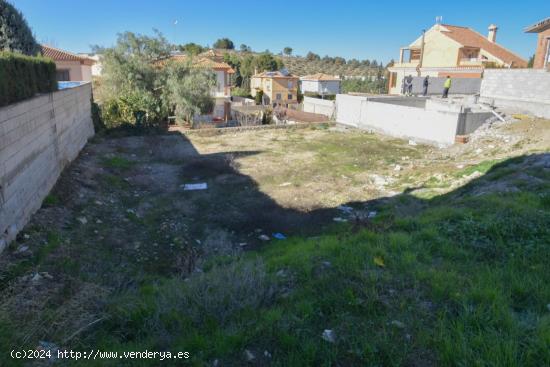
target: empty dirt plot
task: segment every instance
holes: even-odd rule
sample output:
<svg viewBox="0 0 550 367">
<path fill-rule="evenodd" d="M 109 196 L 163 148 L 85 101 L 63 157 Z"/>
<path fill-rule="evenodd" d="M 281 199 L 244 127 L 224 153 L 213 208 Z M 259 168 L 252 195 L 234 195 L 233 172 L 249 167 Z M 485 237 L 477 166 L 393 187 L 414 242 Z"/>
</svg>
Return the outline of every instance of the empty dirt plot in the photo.
<svg viewBox="0 0 550 367">
<path fill-rule="evenodd" d="M 217 358 L 231 365 L 243 365 L 252 355 L 256 365 L 304 365 L 298 357 L 309 352 L 307 365 L 319 365 L 322 360 L 331 360 L 333 365 L 360 365 L 371 359 L 399 364 L 413 355 L 424 366 L 440 359 L 427 345 L 397 348 L 407 337 L 393 335 L 407 326 L 384 306 L 400 283 L 390 283 L 390 256 L 377 255 L 373 271 L 371 258 L 349 252 L 350 257 L 340 264 L 341 246 L 353 232 L 359 236 L 349 249 L 360 248 L 391 225 L 392 220 L 375 221 L 388 206 L 398 215 L 413 215 L 429 205 L 429 199 L 453 191 L 475 179 L 479 180 L 473 191 L 480 196 L 487 192 L 512 192 L 543 184 L 546 176 L 508 166 L 509 179 L 479 178 L 502 160 L 519 155 L 548 152 L 548 121 L 525 120 L 480 131 L 470 145 L 441 149 L 339 127 L 252 131 L 210 136 L 176 133 L 140 136 L 105 136 L 94 138 L 65 172 L 18 239 L 0 256 L 0 343 L 2 353 L 17 344 L 32 348 L 103 348 L 107 350 L 190 350 L 196 365 L 212 365 Z M 372 277 L 379 279 L 380 294 L 359 299 L 352 295 L 334 295 L 314 301 L 308 297 L 322 294 L 308 282 L 322 280 L 331 273 L 330 285 L 323 283 L 321 289 L 337 291 L 358 287 Z M 343 332 L 347 327 L 364 321 L 387 324 L 397 331 L 360 341 L 377 347 L 347 353 L 361 335 Z M 337 350 L 321 338 L 324 329 L 337 328 Z M 388 239 L 390 244 L 405 236 L 403 231 Z M 433 298 L 415 297 L 432 308 Z M 413 250 L 400 251 L 413 263 Z M 349 317 L 338 322 L 331 320 L 332 303 L 335 317 Z M 353 319 L 366 312 L 374 312 L 367 319 Z M 363 269 L 358 259 L 367 259 L 369 265 Z M 536 162 L 545 165 L 546 154 Z M 305 330 L 295 334 L 296 325 Z M 330 241 L 319 238 L 332 234 Z M 364 228 L 374 232 L 361 235 Z"/>
</svg>

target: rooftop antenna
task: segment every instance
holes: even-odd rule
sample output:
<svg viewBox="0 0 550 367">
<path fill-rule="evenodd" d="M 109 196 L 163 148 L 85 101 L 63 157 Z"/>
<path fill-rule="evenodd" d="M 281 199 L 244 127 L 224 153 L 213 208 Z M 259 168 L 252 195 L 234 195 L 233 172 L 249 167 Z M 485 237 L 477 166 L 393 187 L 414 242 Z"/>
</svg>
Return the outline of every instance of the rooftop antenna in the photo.
<svg viewBox="0 0 550 367">
<path fill-rule="evenodd" d="M 443 16 L 436 16 L 435 20 L 436 22 L 436 24 L 441 24 L 443 20 Z"/>
</svg>

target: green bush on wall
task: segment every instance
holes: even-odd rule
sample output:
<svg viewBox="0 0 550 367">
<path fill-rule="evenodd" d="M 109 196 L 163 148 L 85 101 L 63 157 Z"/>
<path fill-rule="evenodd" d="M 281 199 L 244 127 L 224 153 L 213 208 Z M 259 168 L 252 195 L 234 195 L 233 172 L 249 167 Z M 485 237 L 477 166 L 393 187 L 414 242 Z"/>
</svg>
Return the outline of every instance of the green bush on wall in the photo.
<svg viewBox="0 0 550 367">
<path fill-rule="evenodd" d="M 38 93 L 49 93 L 57 90 L 56 69 L 55 63 L 51 60 L 43 57 L 33 57 L 11 52 L 0 52 L 0 106 L 8 105 L 32 97 Z"/>
</svg>

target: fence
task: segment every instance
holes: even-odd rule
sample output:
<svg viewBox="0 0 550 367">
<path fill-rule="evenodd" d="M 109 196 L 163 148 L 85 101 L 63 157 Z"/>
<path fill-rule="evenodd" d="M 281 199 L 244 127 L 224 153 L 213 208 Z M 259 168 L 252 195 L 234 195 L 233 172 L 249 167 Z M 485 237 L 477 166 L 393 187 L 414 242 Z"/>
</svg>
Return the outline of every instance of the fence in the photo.
<svg viewBox="0 0 550 367">
<path fill-rule="evenodd" d="M 319 114 L 296 110 L 288 108 L 281 107 L 277 107 L 273 112 L 277 119 L 283 121 L 291 121 L 312 123 L 315 122 L 326 122 L 330 120 L 328 117 L 322 114 Z"/>
<path fill-rule="evenodd" d="M 40 208 L 42 201 L 54 185 L 64 167 L 75 158 L 94 132 L 91 116 L 91 84 L 88 83 L 77 87 L 58 91 L 0 108 L 0 252 L 11 241 L 36 210 Z"/>
</svg>

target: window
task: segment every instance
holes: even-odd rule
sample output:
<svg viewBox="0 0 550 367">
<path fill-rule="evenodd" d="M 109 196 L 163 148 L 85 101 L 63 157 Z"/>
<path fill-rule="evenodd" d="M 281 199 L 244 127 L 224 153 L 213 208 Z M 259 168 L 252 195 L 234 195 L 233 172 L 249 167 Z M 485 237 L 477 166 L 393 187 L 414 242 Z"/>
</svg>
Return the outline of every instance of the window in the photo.
<svg viewBox="0 0 550 367">
<path fill-rule="evenodd" d="M 281 100 L 282 99 L 282 95 L 279 93 L 277 93 L 276 96 L 276 100 Z"/>
<path fill-rule="evenodd" d="M 70 73 L 68 69 L 58 69 L 60 70 L 56 70 L 56 77 L 57 81 L 70 81 Z"/>
<path fill-rule="evenodd" d="M 413 49 L 415 50 L 410 50 L 410 61 L 420 60 L 421 50 Z"/>
<path fill-rule="evenodd" d="M 398 73 L 394 72 L 392 73 L 391 74 L 391 83 L 390 87 L 396 87 L 397 74 Z"/>
<path fill-rule="evenodd" d="M 292 100 L 293 96 L 292 94 L 288 94 L 288 100 Z"/>
<path fill-rule="evenodd" d="M 288 89 L 292 89 L 293 87 L 293 83 L 292 81 L 288 81 L 287 85 Z"/>
</svg>

